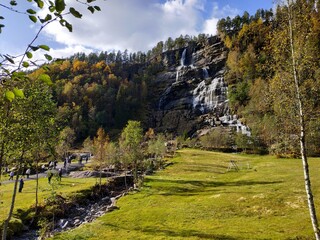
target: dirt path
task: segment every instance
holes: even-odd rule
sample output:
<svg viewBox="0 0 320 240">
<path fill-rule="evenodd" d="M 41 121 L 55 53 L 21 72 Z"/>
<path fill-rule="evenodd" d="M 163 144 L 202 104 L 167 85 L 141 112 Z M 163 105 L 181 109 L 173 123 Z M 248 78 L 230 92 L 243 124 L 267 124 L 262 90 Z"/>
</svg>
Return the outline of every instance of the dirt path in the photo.
<svg viewBox="0 0 320 240">
<path fill-rule="evenodd" d="M 79 169 L 83 167 L 86 163 L 73 162 L 67 165 L 66 170 L 64 167 L 63 169 L 63 164 L 61 161 L 60 164 L 59 162 L 54 170 L 58 171 L 58 169 L 62 169 L 63 176 L 65 176 L 69 174 L 70 172 L 79 170 Z M 28 179 L 25 174 L 23 177 L 24 181 L 36 180 L 37 179 L 37 175 L 35 174 L 31 174 Z M 15 179 L 15 175 L 14 177 L 14 180 L 8 180 L 7 176 L 5 179 L 2 175 L 2 179 L 1 184 L 5 184 L 14 183 Z M 39 172 L 38 174 L 38 178 L 48 177 L 47 176 L 47 172 L 48 170 L 44 171 L 46 172 Z M 89 160 L 87 163 L 88 163 L 91 161 Z"/>
</svg>

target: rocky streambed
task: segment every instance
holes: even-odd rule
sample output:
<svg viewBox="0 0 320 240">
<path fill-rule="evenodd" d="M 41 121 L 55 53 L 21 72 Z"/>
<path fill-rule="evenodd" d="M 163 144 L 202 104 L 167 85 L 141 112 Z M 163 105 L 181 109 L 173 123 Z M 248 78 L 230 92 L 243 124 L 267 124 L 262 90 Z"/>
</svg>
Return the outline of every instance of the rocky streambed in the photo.
<svg viewBox="0 0 320 240">
<path fill-rule="evenodd" d="M 56 208 L 59 209 L 54 215 L 50 214 L 46 217 L 47 223 L 47 229 L 39 229 L 38 225 L 30 227 L 26 227 L 20 236 L 14 236 L 14 239 L 21 240 L 27 240 L 44 239 L 62 231 L 67 231 L 75 228 L 83 224 L 91 222 L 97 218 L 107 213 L 119 209 L 116 205 L 116 200 L 125 195 L 133 188 L 133 177 L 131 176 L 120 176 L 114 176 L 109 179 L 108 184 L 104 184 L 100 186 L 96 186 L 84 196 L 72 200 L 66 199 L 60 196 L 56 196 L 55 203 L 53 204 L 57 204 Z M 44 215 L 48 214 L 44 208 L 40 214 Z M 46 232 L 41 235 L 41 238 L 39 232 Z M 81 177 L 79 172 L 76 177 Z"/>
<path fill-rule="evenodd" d="M 58 232 L 69 230 L 77 227 L 81 225 L 92 221 L 108 212 L 118 209 L 115 203 L 117 199 L 125 195 L 130 189 L 124 191 L 120 194 L 114 197 L 105 197 L 101 199 L 96 202 L 93 202 L 85 206 L 74 206 L 70 211 L 70 215 L 66 216 L 66 218 L 61 218 L 56 222 L 54 230 L 50 232 L 50 235 L 54 234 Z"/>
</svg>

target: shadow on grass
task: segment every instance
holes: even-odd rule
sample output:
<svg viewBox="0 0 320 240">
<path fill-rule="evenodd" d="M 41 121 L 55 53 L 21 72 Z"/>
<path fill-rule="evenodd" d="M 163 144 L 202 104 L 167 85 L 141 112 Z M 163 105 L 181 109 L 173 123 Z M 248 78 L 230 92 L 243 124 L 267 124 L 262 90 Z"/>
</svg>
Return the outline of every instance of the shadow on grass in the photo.
<svg viewBox="0 0 320 240">
<path fill-rule="evenodd" d="M 211 181 L 189 180 L 182 180 L 158 179 L 150 178 L 145 181 L 146 184 L 151 184 L 152 188 L 158 190 L 160 195 L 173 195 L 190 196 L 205 192 L 206 191 L 211 191 L 216 190 L 213 188 L 222 187 L 239 187 L 243 186 L 264 185 L 270 185 L 282 183 L 284 181 L 239 181 L 227 182 Z"/>
<path fill-rule="evenodd" d="M 116 230 L 121 229 L 127 231 L 139 231 L 152 236 L 154 237 L 158 236 L 160 237 L 164 235 L 168 237 L 177 237 L 188 238 L 188 237 L 192 238 L 196 237 L 200 239 L 224 240 L 231 240 L 240 239 L 229 236 L 217 234 L 212 234 L 199 231 L 191 229 L 187 230 L 183 229 L 179 230 L 180 229 L 174 230 L 164 229 L 160 229 L 153 227 L 146 227 L 142 228 L 136 227 L 132 229 L 127 228 L 108 223 L 104 223 L 103 225 L 111 227 Z"/>
</svg>

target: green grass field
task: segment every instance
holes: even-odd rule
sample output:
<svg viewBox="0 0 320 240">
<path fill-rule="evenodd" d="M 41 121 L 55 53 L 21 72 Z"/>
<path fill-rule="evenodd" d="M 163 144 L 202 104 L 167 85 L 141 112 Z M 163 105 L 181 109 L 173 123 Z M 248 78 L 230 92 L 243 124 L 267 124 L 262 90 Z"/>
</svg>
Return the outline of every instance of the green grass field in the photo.
<svg viewBox="0 0 320 240">
<path fill-rule="evenodd" d="M 88 189 L 95 184 L 97 180 L 93 178 L 83 179 L 79 179 L 67 178 L 63 177 L 61 182 L 59 183 L 53 178 L 52 180 L 55 192 L 65 197 L 69 196 L 84 189 Z M 28 210 L 31 206 L 35 204 L 35 198 L 36 180 L 31 180 L 29 181 L 25 181 L 24 187 L 21 193 L 17 192 L 15 204 L 14 213 L 21 210 L 24 211 Z M 0 186 L 0 198 L 2 203 L 0 206 L 0 223 L 7 217 L 11 203 L 13 188 L 13 181 L 10 183 L 4 184 Z M 39 199 L 40 203 L 44 201 L 44 199 L 52 194 L 53 190 L 52 185 L 48 184 L 47 178 L 39 178 Z"/>
<path fill-rule="evenodd" d="M 178 152 L 173 165 L 155 175 L 146 177 L 144 185 L 139 192 L 133 192 L 117 201 L 117 205 L 120 209 L 105 215 L 92 223 L 84 225 L 70 232 L 58 235 L 53 239 L 180 239 L 314 239 L 305 194 L 301 161 L 296 159 L 279 159 L 269 156 L 262 156 L 218 153 L 196 150 L 186 149 Z M 317 209 L 320 210 L 320 159 L 310 159 L 310 164 L 312 180 Z M 236 160 L 241 169 L 239 172 L 227 170 L 231 159 Z"/>
</svg>

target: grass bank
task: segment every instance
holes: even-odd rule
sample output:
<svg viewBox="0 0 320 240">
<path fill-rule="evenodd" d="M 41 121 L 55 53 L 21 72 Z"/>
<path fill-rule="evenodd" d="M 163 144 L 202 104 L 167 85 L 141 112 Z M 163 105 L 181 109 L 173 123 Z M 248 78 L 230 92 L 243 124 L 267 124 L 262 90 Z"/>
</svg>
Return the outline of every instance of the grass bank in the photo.
<svg viewBox="0 0 320 240">
<path fill-rule="evenodd" d="M 279 159 L 269 156 L 258 156 L 209 152 L 189 149 L 179 151 L 177 158 L 173 158 L 174 164 L 166 169 L 152 176 L 146 177 L 144 186 L 138 192 L 132 193 L 120 199 L 116 204 L 120 209 L 105 215 L 92 223 L 84 225 L 67 233 L 57 235 L 54 239 L 213 239 L 314 239 L 309 216 L 304 187 L 301 163 L 298 159 Z M 311 174 L 317 209 L 320 209 L 320 179 L 319 175 L 320 167 L 320 159 L 310 159 Z M 241 169 L 240 171 L 227 171 L 231 159 L 236 160 Z"/>
<path fill-rule="evenodd" d="M 53 178 L 51 182 L 53 183 L 49 185 L 47 178 L 39 178 L 39 188 L 38 193 L 39 205 L 43 205 L 45 200 L 49 197 L 54 193 L 63 197 L 68 198 L 75 195 L 76 193 L 83 192 L 90 189 L 93 185 L 94 186 L 97 180 L 93 178 L 83 179 L 79 179 L 63 177 L 61 182 L 60 182 Z M 29 218 L 35 213 L 28 211 L 35 205 L 36 179 L 31 179 L 26 181 L 25 182 L 24 187 L 21 193 L 17 192 L 14 211 L 13 217 L 13 221 L 17 221 L 19 222 L 25 218 Z M 13 190 L 14 181 L 4 184 L 0 185 L 0 197 L 1 201 L 0 208 L 0 223 L 4 221 L 7 217 L 10 208 Z"/>
</svg>

